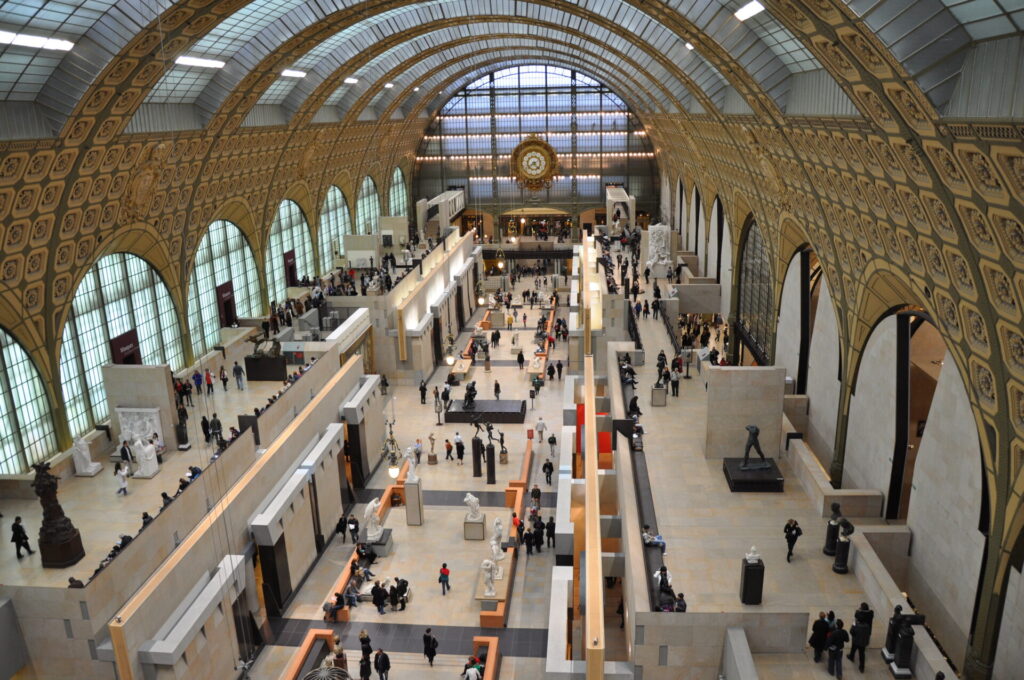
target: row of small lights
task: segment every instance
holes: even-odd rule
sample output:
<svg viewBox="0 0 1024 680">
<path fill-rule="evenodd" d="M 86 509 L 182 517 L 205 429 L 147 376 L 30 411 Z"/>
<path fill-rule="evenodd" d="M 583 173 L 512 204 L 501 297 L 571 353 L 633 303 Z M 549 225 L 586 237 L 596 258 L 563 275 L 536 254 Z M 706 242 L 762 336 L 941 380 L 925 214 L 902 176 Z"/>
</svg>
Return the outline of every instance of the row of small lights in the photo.
<svg viewBox="0 0 1024 680">
<path fill-rule="evenodd" d="M 563 157 L 592 158 L 616 158 L 627 157 L 632 158 L 653 157 L 656 155 L 652 152 L 617 152 L 615 153 L 588 153 L 562 154 Z M 492 159 L 491 155 L 457 155 L 445 155 L 417 156 L 416 161 L 423 161 L 454 160 L 458 159 L 477 160 Z M 493 156 L 498 159 L 510 159 L 512 155 L 506 154 Z"/>
<path fill-rule="evenodd" d="M 509 176 L 476 176 L 468 178 L 471 181 L 491 181 L 495 180 L 506 181 L 515 181 L 517 178 Z M 594 174 L 588 175 L 578 175 L 572 176 L 564 175 L 560 175 L 552 177 L 552 181 L 559 181 L 572 179 L 574 177 L 577 179 L 599 179 L 603 176 Z"/>
<path fill-rule="evenodd" d="M 443 120 L 488 119 L 492 118 L 499 119 L 507 119 L 557 117 L 584 117 L 617 116 L 628 117 L 632 115 L 630 112 L 616 111 L 609 112 L 587 112 L 541 113 L 497 114 L 493 115 L 490 114 L 442 114 L 437 117 Z"/>
<path fill-rule="evenodd" d="M 438 141 L 446 139 L 481 139 L 494 137 L 497 138 L 521 138 L 534 133 L 515 133 L 503 134 L 497 133 L 493 135 L 487 134 L 470 134 L 450 133 L 450 134 L 426 136 L 423 138 L 428 141 Z M 620 136 L 631 134 L 638 136 L 646 136 L 645 131 L 623 132 L 607 131 L 609 132 L 585 132 L 575 133 L 576 135 L 582 137 L 603 136 Z M 564 137 L 573 135 L 574 133 L 567 132 L 560 133 L 554 132 L 545 132 L 541 134 L 547 137 Z"/>
<path fill-rule="evenodd" d="M 66 40 L 4 31 L 0 31 L 0 46 L 5 44 L 37 49 L 60 51 L 69 51 L 74 47 L 74 43 Z M 185 56 L 180 56 L 175 60 L 178 65 L 208 68 L 223 68 L 226 63 L 220 60 Z M 764 11 L 764 7 L 758 0 L 753 0 L 736 11 L 734 15 L 739 21 L 744 21 Z M 298 78 L 306 77 L 306 72 L 292 69 L 286 69 L 280 74 L 285 77 Z M 358 79 L 349 77 L 343 81 L 347 84 L 358 84 Z M 694 46 L 689 41 L 685 45 L 688 50 L 693 50 Z M 387 83 L 383 86 L 388 89 L 394 87 L 393 83 Z M 417 86 L 413 91 L 419 91 Z"/>
</svg>

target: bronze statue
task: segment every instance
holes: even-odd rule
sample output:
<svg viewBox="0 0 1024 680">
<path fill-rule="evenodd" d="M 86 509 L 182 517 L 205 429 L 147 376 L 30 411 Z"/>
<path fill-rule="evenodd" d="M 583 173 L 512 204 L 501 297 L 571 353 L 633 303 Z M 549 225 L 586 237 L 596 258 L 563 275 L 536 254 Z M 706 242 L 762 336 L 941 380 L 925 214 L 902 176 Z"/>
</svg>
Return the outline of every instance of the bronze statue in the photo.
<svg viewBox="0 0 1024 680">
<path fill-rule="evenodd" d="M 465 396 L 463 403 L 463 410 L 472 410 L 475 406 L 475 399 L 477 392 L 475 385 L 475 381 L 472 381 L 467 384 Z"/>
<path fill-rule="evenodd" d="M 57 499 L 58 479 L 49 472 L 51 466 L 47 461 L 31 465 L 37 474 L 32 484 L 43 508 L 43 518 L 39 533 L 39 549 L 44 567 L 63 568 L 75 564 L 85 556 L 85 552 L 80 534 L 71 521 L 65 514 Z"/>
<path fill-rule="evenodd" d="M 771 465 L 767 460 L 759 444 L 759 428 L 755 425 L 749 425 L 745 427 L 749 434 L 745 448 L 743 462 L 739 470 L 770 469 Z M 754 448 L 761 460 L 752 464 L 750 461 L 750 454 L 751 448 Z"/>
</svg>

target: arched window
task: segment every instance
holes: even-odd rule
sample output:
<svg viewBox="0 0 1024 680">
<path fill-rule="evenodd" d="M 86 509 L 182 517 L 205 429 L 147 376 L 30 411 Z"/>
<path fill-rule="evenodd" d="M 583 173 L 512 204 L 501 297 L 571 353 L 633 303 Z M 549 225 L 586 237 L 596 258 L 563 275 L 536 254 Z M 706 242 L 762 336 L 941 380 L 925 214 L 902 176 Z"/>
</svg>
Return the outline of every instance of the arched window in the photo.
<svg viewBox="0 0 1024 680">
<path fill-rule="evenodd" d="M 370 176 L 365 176 L 358 194 L 356 216 L 356 232 L 363 234 L 374 234 L 379 232 L 380 203 L 375 182 Z"/>
<path fill-rule="evenodd" d="M 193 351 L 196 358 L 202 356 L 220 342 L 220 329 L 226 319 L 221 317 L 223 311 L 235 317 L 255 317 L 261 314 L 261 302 L 257 270 L 250 246 L 240 230 L 231 222 L 219 220 L 211 224 L 198 247 L 189 284 L 188 315 Z M 230 310 L 221 310 L 217 287 L 232 284 L 233 304 Z"/>
<path fill-rule="evenodd" d="M 738 324 L 745 340 L 752 350 L 759 364 L 766 365 L 770 362 L 773 355 L 773 347 L 776 324 L 773 299 L 773 276 L 770 255 L 762 234 L 756 222 L 751 221 L 741 256 L 739 307 Z"/>
<path fill-rule="evenodd" d="M 269 301 L 284 302 L 286 295 L 286 287 L 291 284 L 296 284 L 303 276 L 312 276 L 314 272 L 311 240 L 308 224 L 298 204 L 286 199 L 280 203 L 271 229 L 265 264 Z M 293 263 L 294 269 L 289 273 Z M 295 278 L 289 280 L 290 275 Z"/>
<path fill-rule="evenodd" d="M 346 198 L 342 191 L 334 186 L 330 186 L 322 208 L 319 236 L 320 264 L 320 272 L 324 274 L 329 273 L 333 268 L 334 254 L 345 255 L 344 236 L 352 234 L 351 218 Z"/>
<path fill-rule="evenodd" d="M 124 253 L 114 253 L 101 258 L 86 274 L 75 293 L 71 313 L 63 330 L 60 367 L 62 388 L 69 427 L 73 436 L 86 432 L 108 417 L 105 388 L 101 370 L 102 365 L 112 361 L 110 341 L 132 330 L 137 332 L 142 362 L 146 364 L 169 364 L 172 370 L 180 369 L 185 363 L 179 326 L 174 306 L 166 286 L 155 270 L 142 258 Z"/>
<path fill-rule="evenodd" d="M 404 175 L 401 169 L 396 167 L 393 172 L 389 196 L 389 216 L 397 216 L 408 217 L 408 195 Z"/>
<path fill-rule="evenodd" d="M 26 351 L 5 331 L 0 328 L 0 474 L 21 474 L 28 471 L 31 464 L 45 459 L 56 451 L 56 440 L 50 408 L 40 376 Z"/>
</svg>

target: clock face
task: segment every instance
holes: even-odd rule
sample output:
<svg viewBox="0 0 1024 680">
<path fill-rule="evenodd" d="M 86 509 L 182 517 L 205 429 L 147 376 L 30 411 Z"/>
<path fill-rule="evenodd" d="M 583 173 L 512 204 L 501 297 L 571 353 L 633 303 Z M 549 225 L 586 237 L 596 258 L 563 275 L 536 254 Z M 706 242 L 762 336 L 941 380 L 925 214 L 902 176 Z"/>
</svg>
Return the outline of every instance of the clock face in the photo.
<svg viewBox="0 0 1024 680">
<path fill-rule="evenodd" d="M 543 154 L 537 150 L 529 150 L 522 156 L 521 165 L 521 169 L 524 175 L 528 177 L 534 178 L 542 176 L 547 168 L 547 160 Z"/>
<path fill-rule="evenodd" d="M 535 135 L 531 135 L 520 143 L 513 152 L 511 168 L 520 185 L 529 190 L 534 191 L 550 186 L 551 181 L 558 171 L 558 163 L 557 156 L 553 148 L 546 142 Z"/>
</svg>

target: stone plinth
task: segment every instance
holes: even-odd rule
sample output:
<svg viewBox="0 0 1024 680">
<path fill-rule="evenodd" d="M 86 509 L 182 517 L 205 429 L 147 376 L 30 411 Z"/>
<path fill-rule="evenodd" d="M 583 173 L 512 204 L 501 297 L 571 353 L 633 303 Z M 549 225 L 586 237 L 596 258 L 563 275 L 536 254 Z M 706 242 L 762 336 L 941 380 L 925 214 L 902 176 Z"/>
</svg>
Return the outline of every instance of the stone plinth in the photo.
<svg viewBox="0 0 1024 680">
<path fill-rule="evenodd" d="M 480 519 L 470 519 L 468 513 L 464 521 L 464 540 L 484 540 L 485 536 L 486 515 L 482 513 Z"/>
</svg>

